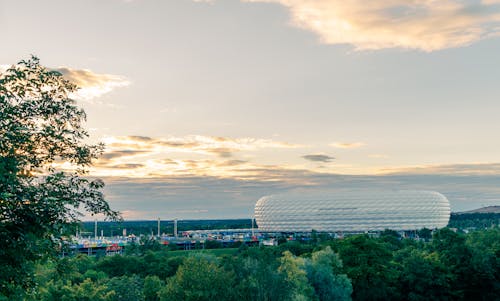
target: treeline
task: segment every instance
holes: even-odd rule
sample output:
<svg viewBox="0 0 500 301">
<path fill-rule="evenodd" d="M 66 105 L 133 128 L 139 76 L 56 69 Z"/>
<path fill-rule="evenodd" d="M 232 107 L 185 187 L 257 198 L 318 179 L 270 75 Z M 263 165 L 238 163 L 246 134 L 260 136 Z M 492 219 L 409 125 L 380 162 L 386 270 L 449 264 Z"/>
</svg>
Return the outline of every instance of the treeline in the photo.
<svg viewBox="0 0 500 301">
<path fill-rule="evenodd" d="M 386 230 L 377 238 L 360 235 L 334 240 L 315 234 L 312 240 L 304 242 L 289 241 L 274 247 L 249 247 L 242 245 L 237 249 L 225 249 L 197 251 L 171 251 L 153 243 L 129 249 L 127 254 L 103 257 L 89 257 L 82 255 L 39 264 L 36 273 L 37 288 L 30 292 L 29 300 L 245 300 L 437 300 L 500 300 L 500 232 L 499 228 L 473 232 L 467 235 L 454 232 L 447 228 L 434 232 L 432 240 L 426 241 L 400 238 L 397 232 Z"/>
<path fill-rule="evenodd" d="M 98 222 L 98 236 L 103 231 L 104 236 L 119 236 L 123 234 L 123 230 L 126 229 L 127 235 L 133 234 L 137 236 L 144 235 L 157 234 L 157 221 L 151 220 L 145 220 L 143 221 L 124 221 L 120 222 L 102 221 Z M 193 230 L 233 229 L 252 228 L 251 219 L 224 219 L 222 220 L 179 220 L 177 226 L 179 232 Z M 172 235 L 174 230 L 174 222 L 170 220 L 166 221 L 164 220 L 160 222 L 160 233 L 163 233 Z M 79 226 L 79 231 L 93 236 L 95 228 L 94 222 L 82 222 Z"/>
<path fill-rule="evenodd" d="M 452 213 L 450 217 L 450 221 L 448 227 L 460 229 L 481 229 L 493 227 L 497 227 L 500 223 L 500 213 L 467 213 L 463 214 L 457 213 Z"/>
</svg>

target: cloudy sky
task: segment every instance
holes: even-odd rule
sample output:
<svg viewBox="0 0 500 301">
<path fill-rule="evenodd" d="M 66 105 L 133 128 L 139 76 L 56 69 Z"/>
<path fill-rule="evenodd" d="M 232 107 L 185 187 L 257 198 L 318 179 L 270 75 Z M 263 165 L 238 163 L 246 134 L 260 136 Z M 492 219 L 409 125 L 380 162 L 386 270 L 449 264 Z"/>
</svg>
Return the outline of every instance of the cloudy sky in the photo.
<svg viewBox="0 0 500 301">
<path fill-rule="evenodd" d="M 449 198 L 454 212 L 500 203 L 500 81 L 500 0 L 372 0 L 178 0 L 14 1 L 0 0 L 1 69 L 35 53 L 44 65 L 58 70 L 82 88 L 73 97 L 87 110 L 91 142 L 105 142 L 108 148 L 92 169 L 92 175 L 104 178 L 107 184 L 106 193 L 113 207 L 123 212 L 125 218 L 227 218 L 252 216 L 254 202 L 261 196 L 293 190 L 304 192 L 320 189 L 357 189 L 365 187 L 438 190 Z"/>
</svg>

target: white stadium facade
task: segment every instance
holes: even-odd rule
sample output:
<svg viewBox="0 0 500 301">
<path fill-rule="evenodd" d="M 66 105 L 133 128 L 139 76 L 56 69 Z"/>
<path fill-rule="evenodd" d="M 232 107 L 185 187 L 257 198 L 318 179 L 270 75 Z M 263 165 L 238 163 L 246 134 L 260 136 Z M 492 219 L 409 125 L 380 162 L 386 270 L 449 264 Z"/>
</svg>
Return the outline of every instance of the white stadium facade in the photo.
<svg viewBox="0 0 500 301">
<path fill-rule="evenodd" d="M 273 195 L 260 198 L 255 205 L 255 220 L 260 231 L 267 232 L 309 232 L 313 230 L 332 233 L 337 232 L 357 233 L 371 231 L 381 231 L 388 229 L 399 231 L 406 231 L 424 228 L 435 229 L 447 226 L 450 216 L 450 204 L 446 197 L 437 192 L 431 191 L 408 190 L 400 191 L 375 191 L 341 191 L 325 194 L 283 195 Z"/>
</svg>

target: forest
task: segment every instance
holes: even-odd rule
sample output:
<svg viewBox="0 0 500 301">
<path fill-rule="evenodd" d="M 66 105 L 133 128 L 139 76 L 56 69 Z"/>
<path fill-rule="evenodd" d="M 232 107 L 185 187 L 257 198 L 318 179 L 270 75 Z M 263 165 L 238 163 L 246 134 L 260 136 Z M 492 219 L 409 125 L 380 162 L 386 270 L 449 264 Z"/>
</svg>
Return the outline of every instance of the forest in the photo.
<svg viewBox="0 0 500 301">
<path fill-rule="evenodd" d="M 401 238 L 396 231 L 386 230 L 378 237 L 363 235 L 349 236 L 343 239 L 331 239 L 322 234 L 313 235 L 310 241 L 284 241 L 278 246 L 249 247 L 243 244 L 236 248 L 184 251 L 175 251 L 153 242 L 128 248 L 123 255 L 89 257 L 84 255 L 47 260 L 36 264 L 34 280 L 36 284 L 30 292 L 19 290 L 18 299 L 27 298 L 31 300 L 311 300 L 500 300 L 500 229 L 494 228 L 463 234 L 445 228 L 434 232 L 432 238 L 425 240 Z"/>
</svg>

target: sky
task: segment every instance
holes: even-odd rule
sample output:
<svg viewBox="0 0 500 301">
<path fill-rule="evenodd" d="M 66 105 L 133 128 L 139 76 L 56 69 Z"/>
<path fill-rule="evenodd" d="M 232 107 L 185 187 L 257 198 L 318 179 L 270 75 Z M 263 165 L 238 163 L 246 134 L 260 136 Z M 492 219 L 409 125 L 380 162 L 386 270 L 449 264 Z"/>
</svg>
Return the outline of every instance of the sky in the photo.
<svg viewBox="0 0 500 301">
<path fill-rule="evenodd" d="M 86 127 L 90 133 L 89 143 L 105 142 L 107 150 L 91 169 L 91 176 L 103 178 L 107 184 L 105 192 L 112 207 L 121 211 L 125 219 L 195 219 L 251 217 L 256 200 L 265 195 L 296 191 L 306 194 L 310 191 L 367 188 L 437 190 L 449 198 L 453 212 L 500 204 L 500 120 L 500 0 L 385 0 L 375 1 L 347 0 L 180 0 L 13 1 L 0 0 L 0 70 L 35 53 L 44 65 L 59 72 L 82 88 L 72 96 L 88 112 Z"/>
</svg>

